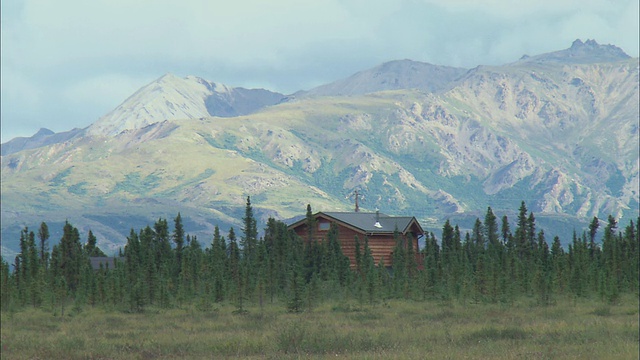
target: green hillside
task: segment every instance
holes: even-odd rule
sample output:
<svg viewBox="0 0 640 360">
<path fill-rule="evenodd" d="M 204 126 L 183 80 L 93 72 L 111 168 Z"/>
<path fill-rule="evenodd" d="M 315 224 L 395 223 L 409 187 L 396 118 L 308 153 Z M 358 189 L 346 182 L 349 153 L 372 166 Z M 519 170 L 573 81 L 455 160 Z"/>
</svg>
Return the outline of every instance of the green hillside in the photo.
<svg viewBox="0 0 640 360">
<path fill-rule="evenodd" d="M 479 67 L 466 73 L 447 92 L 435 94 L 416 90 L 396 90 L 349 97 L 310 97 L 282 103 L 245 116 L 230 118 L 214 117 L 160 121 L 142 128 L 127 130 L 113 137 L 86 134 L 64 142 L 2 156 L 2 253 L 16 252 L 19 229 L 25 225 L 36 227 L 42 221 L 61 223 L 68 220 L 79 229 L 96 233 L 100 247 L 112 252 L 124 243 L 129 229 L 162 218 L 172 219 L 179 212 L 191 223 L 187 230 L 198 235 L 206 245 L 216 224 L 226 232 L 230 226 L 240 226 L 244 201 L 249 195 L 263 224 L 269 216 L 284 219 L 302 215 L 308 203 L 317 211 L 347 211 L 353 208 L 351 194 L 357 189 L 363 196 L 362 208 L 393 214 L 415 215 L 426 228 L 438 231 L 445 219 L 472 219 L 490 206 L 500 215 L 514 212 L 522 200 L 550 228 L 547 233 L 567 235 L 593 217 L 635 218 L 638 214 L 638 59 L 592 64 L 544 64 L 521 62 L 499 67 Z"/>
</svg>

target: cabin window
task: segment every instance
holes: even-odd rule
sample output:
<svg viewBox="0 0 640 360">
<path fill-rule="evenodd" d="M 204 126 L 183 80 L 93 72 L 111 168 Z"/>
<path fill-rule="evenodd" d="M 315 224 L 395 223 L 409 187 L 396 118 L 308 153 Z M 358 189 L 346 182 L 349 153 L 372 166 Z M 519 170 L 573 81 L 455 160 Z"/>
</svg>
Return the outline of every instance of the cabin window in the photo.
<svg viewBox="0 0 640 360">
<path fill-rule="evenodd" d="M 329 230 L 330 226 L 330 223 L 328 222 L 319 222 L 318 225 L 318 230 L 321 231 L 325 231 Z"/>
</svg>

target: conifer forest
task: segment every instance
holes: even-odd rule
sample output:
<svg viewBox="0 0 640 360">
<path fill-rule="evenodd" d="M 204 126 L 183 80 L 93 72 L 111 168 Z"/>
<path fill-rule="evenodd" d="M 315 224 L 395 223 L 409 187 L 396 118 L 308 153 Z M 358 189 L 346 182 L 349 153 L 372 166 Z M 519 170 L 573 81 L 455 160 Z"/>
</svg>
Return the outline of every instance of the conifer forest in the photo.
<svg viewBox="0 0 640 360">
<path fill-rule="evenodd" d="M 476 219 L 473 231 L 462 233 L 457 225 L 445 222 L 439 241 L 433 233 L 426 234 L 425 245 L 417 255 L 398 235 L 393 255 L 393 268 L 386 268 L 373 262 L 367 238 L 357 240 L 355 268 L 342 252 L 334 226 L 323 241 L 308 241 L 289 231 L 285 223 L 270 218 L 260 239 L 250 200 L 248 197 L 239 235 L 232 227 L 224 237 L 217 226 L 211 240 L 204 243 L 186 233 L 179 213 L 173 220 L 171 229 L 167 219 L 160 219 L 151 226 L 131 231 L 125 246 L 116 257 L 114 268 L 101 264 L 99 269 L 92 269 L 90 257 L 106 256 L 96 245 L 96 238 L 90 231 L 84 244 L 77 229 L 67 221 L 60 242 L 49 249 L 49 231 L 45 222 L 41 224 L 36 233 L 25 226 L 20 234 L 20 252 L 12 266 L 3 260 L 1 264 L 1 305 L 3 311 L 27 307 L 44 308 L 61 315 L 70 308 L 94 307 L 138 313 L 151 306 L 155 308 L 174 308 L 188 304 L 205 310 L 218 303 L 232 304 L 237 313 L 245 312 L 247 304 L 262 306 L 277 303 L 289 312 L 307 311 L 327 300 L 353 300 L 360 304 L 376 304 L 392 299 L 431 300 L 435 299 L 479 303 L 510 303 L 521 297 L 530 298 L 540 305 L 552 305 L 558 297 L 594 297 L 614 305 L 623 293 L 638 294 L 639 229 L 637 220 L 622 227 L 611 215 L 604 221 L 594 218 L 586 231 L 575 232 L 568 248 L 562 248 L 560 238 L 548 239 L 543 231 L 536 228 L 535 217 L 522 201 L 513 230 L 507 217 L 498 218 L 489 207 L 483 219 Z M 310 206 L 306 217 L 312 222 Z M 596 241 L 600 230 L 602 242 Z"/>
</svg>

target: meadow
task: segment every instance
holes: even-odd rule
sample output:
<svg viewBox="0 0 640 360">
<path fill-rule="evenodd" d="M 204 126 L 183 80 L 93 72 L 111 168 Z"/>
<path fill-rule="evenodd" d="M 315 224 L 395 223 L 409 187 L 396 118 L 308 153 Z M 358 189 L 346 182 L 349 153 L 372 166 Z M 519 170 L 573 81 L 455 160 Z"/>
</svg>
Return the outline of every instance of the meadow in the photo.
<svg viewBox="0 0 640 360">
<path fill-rule="evenodd" d="M 373 305 L 361 305 L 351 302 L 328 301 L 304 313 L 288 313 L 282 304 L 248 307 L 246 313 L 236 314 L 232 305 L 215 305 L 209 308 L 186 307 L 165 310 L 149 307 L 142 313 L 133 314 L 89 306 L 68 311 L 64 317 L 45 308 L 35 309 L 26 307 L 18 311 L 1 312 L 1 356 L 3 360 L 16 359 L 206 359 L 233 358 L 264 359 L 332 358 L 371 359 L 638 359 L 639 349 L 638 294 L 624 294 L 617 305 L 606 305 L 595 299 L 558 299 L 553 305 L 537 306 L 527 297 L 510 304 L 463 304 L 458 302 L 394 300 Z"/>
</svg>

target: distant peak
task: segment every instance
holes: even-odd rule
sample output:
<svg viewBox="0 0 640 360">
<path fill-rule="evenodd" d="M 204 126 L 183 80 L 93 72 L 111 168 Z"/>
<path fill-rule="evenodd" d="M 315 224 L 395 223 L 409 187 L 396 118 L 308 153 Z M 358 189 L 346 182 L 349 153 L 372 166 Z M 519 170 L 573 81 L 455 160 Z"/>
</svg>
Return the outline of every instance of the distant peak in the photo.
<svg viewBox="0 0 640 360">
<path fill-rule="evenodd" d="M 602 45 L 593 39 L 587 39 L 585 43 L 580 39 L 576 39 L 568 49 L 548 53 L 531 57 L 527 57 L 523 56 L 519 61 L 548 62 L 571 63 L 592 63 L 616 61 L 631 58 L 620 48 L 613 45 Z"/>
<path fill-rule="evenodd" d="M 168 72 L 166 73 L 159 78 L 159 79 L 168 78 L 175 78 L 179 77 L 174 74 L 170 72 Z"/>
<path fill-rule="evenodd" d="M 604 56 L 608 57 L 612 59 L 617 59 L 630 58 L 621 48 L 613 45 L 601 45 L 593 39 L 587 39 L 586 42 L 582 42 L 580 39 L 576 39 L 568 50 L 570 54 L 574 55 L 589 56 Z"/>
<path fill-rule="evenodd" d="M 585 44 L 585 45 L 590 46 L 598 46 L 598 44 L 595 40 L 591 39 L 588 39 Z"/>
<path fill-rule="evenodd" d="M 37 133 L 32 136 L 34 137 L 38 137 L 52 135 L 54 134 L 54 132 L 46 128 L 40 128 Z"/>
<path fill-rule="evenodd" d="M 572 44 L 571 49 L 592 48 L 596 48 L 600 47 L 600 43 L 599 45 L 594 39 L 587 39 L 587 41 L 583 43 L 580 39 L 576 39 Z M 605 48 L 607 45 L 603 45 Z M 608 45 L 609 46 L 611 46 L 612 45 Z"/>
<path fill-rule="evenodd" d="M 183 80 L 184 79 L 174 74 L 169 72 L 170 73 L 166 73 L 156 80 L 156 82 L 167 82 L 179 80 Z"/>
<path fill-rule="evenodd" d="M 582 47 L 584 44 L 580 39 L 576 39 L 572 44 L 571 49 L 574 49 Z"/>
</svg>

